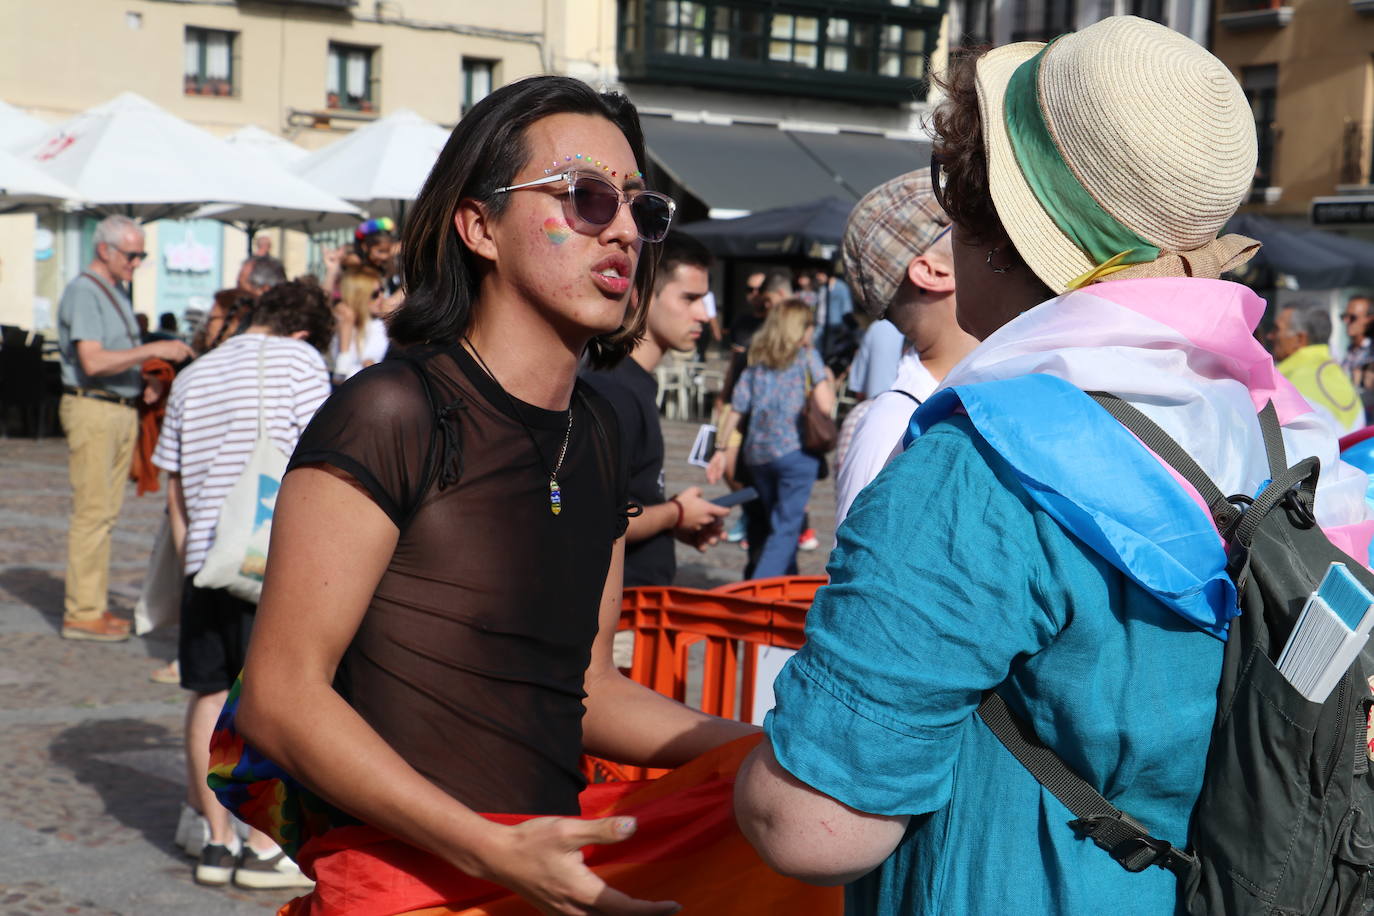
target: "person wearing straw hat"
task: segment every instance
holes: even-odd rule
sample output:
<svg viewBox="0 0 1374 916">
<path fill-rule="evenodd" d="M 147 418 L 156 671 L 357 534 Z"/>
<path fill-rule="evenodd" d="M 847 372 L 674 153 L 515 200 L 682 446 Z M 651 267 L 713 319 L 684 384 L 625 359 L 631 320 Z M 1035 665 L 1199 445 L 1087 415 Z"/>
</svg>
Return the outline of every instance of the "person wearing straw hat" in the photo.
<svg viewBox="0 0 1374 916">
<path fill-rule="evenodd" d="M 1050 43 L 1020 43 L 954 57 L 935 122 L 934 189 L 952 220 L 959 324 L 982 341 L 913 417 L 908 446 L 854 502 L 807 622 L 807 643 L 773 684 L 778 704 L 764 724 L 769 737 L 738 774 L 735 804 L 741 828 L 775 869 L 819 883 L 847 883 L 848 912 L 882 914 L 999 912 L 1097 913 L 1105 902 L 1138 913 L 1175 913 L 1180 882 L 1162 867 L 1131 873 L 1067 825 L 1074 815 L 1009 754 L 974 711 L 994 691 L 1097 791 L 1182 849 L 1202 782 L 1226 635 L 1237 605 L 1221 540 L 1206 511 L 1148 450 L 1084 392 L 1106 389 L 1133 405 L 1175 438 L 1225 493 L 1253 493 L 1269 476 L 1256 410 L 1272 401 L 1290 454 L 1316 455 L 1323 468 L 1314 513 L 1330 538 L 1350 553 L 1374 530 L 1364 506 L 1365 475 L 1340 462 L 1331 429 L 1280 374 L 1253 335 L 1265 304 L 1245 287 L 1218 279 L 1258 247 L 1250 239 L 1217 235 L 1248 192 L 1257 157 L 1253 119 L 1240 86 L 1222 63 L 1183 35 L 1136 17 L 1112 17 Z"/>
</svg>

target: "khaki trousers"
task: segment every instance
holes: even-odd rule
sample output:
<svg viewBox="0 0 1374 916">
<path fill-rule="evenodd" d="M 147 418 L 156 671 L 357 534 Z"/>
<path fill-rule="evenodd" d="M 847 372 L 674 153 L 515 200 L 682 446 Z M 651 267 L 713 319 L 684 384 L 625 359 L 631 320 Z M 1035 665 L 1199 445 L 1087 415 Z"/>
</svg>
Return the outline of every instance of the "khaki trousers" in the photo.
<svg viewBox="0 0 1374 916">
<path fill-rule="evenodd" d="M 88 621 L 101 617 L 108 608 L 108 591 L 112 534 L 129 483 L 128 478 L 138 426 L 135 408 L 93 398 L 64 394 L 59 405 L 59 415 L 70 447 L 69 471 L 73 494 L 65 585 L 64 621 Z"/>
</svg>

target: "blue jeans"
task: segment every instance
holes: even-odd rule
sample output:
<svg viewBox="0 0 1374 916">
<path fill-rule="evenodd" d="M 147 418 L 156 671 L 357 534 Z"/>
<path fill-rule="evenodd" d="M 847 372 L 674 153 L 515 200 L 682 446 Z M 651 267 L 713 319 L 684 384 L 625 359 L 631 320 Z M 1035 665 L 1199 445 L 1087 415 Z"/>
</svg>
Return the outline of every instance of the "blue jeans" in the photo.
<svg viewBox="0 0 1374 916">
<path fill-rule="evenodd" d="M 819 471 L 819 459 L 801 450 L 796 450 L 769 463 L 750 465 L 760 502 L 769 519 L 769 533 L 752 575 L 756 579 L 797 573 L 796 556 L 806 505 Z"/>
</svg>

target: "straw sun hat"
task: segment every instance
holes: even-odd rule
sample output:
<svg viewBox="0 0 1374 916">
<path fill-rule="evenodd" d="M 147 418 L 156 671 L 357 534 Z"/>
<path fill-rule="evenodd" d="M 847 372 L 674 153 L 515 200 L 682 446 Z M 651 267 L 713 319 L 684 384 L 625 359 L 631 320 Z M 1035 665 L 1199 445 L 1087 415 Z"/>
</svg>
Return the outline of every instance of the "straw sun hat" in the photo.
<svg viewBox="0 0 1374 916">
<path fill-rule="evenodd" d="M 1216 276 L 1249 260 L 1259 244 L 1242 236 L 1216 236 L 1247 194 L 1256 169 L 1257 147 L 1253 116 L 1240 86 L 1224 64 L 1190 39 L 1154 22 L 1125 16 L 1109 18 L 1050 43 L 1015 43 L 988 52 L 977 62 L 976 83 L 985 137 L 991 197 L 1012 243 L 1036 275 L 1058 294 L 1101 279 L 1152 276 Z"/>
</svg>

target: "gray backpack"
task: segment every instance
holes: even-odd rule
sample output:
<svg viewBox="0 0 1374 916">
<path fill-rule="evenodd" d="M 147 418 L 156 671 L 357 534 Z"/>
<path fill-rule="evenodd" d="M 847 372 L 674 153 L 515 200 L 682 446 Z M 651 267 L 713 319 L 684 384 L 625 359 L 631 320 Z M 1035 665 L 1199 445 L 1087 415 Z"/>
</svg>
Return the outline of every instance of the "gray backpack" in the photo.
<svg viewBox="0 0 1374 916">
<path fill-rule="evenodd" d="M 1374 590 L 1374 575 L 1331 544 L 1315 522 L 1313 504 L 1320 467 L 1314 456 L 1288 467 L 1276 414 L 1271 403 L 1259 415 L 1272 480 L 1257 497 L 1224 495 L 1180 446 L 1136 408 L 1108 393 L 1088 393 L 1199 492 L 1230 549 L 1228 572 L 1236 585 L 1241 614 L 1231 622 L 1201 793 L 1192 815 L 1188 849 L 1178 849 L 1111 804 L 1039 740 L 994 691 L 979 706 L 979 716 L 1020 762 L 1076 816 L 1068 825 L 1133 873 L 1156 865 L 1176 873 L 1180 883 L 1180 910 L 1192 916 L 1263 914 L 1374 914 L 1374 785 L 1367 747 L 1366 721 L 1373 698 L 1365 676 L 1371 672 L 1368 649 L 1358 657 L 1323 704 L 1307 701 L 1279 672 L 1274 664 L 1308 598 L 1332 561 L 1344 562 L 1366 588 Z"/>
</svg>

